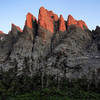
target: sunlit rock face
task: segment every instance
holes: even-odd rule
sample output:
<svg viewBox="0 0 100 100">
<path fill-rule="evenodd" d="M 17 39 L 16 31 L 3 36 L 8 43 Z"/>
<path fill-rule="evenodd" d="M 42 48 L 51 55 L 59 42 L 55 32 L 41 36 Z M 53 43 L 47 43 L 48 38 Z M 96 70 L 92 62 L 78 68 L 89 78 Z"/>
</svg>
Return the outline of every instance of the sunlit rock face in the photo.
<svg viewBox="0 0 100 100">
<path fill-rule="evenodd" d="M 45 39 L 52 37 L 54 33 L 54 24 L 57 20 L 58 22 L 58 16 L 51 11 L 49 11 L 43 7 L 41 7 L 39 11 L 38 20 L 38 31 L 40 38 L 41 36 L 43 40 L 47 40 Z M 48 31 L 48 33 L 46 32 L 44 31 Z"/>
<path fill-rule="evenodd" d="M 54 21 L 58 21 L 58 15 L 56 14 L 52 11 L 50 11 L 46 10 L 48 14 L 52 19 Z"/>
<path fill-rule="evenodd" d="M 49 15 L 49 12 L 43 7 L 41 7 L 39 11 L 38 22 L 39 25 L 45 29 L 53 33 L 54 32 L 54 28 L 53 21 L 51 17 L 51 12 Z"/>
<path fill-rule="evenodd" d="M 25 26 L 24 27 L 23 32 L 25 35 L 25 36 L 28 40 L 32 40 L 33 41 L 36 34 L 37 28 L 37 22 L 38 24 L 36 17 L 35 17 L 30 13 L 29 12 L 26 16 Z"/>
<path fill-rule="evenodd" d="M 68 17 L 67 24 L 67 26 L 73 25 L 77 25 L 75 26 L 79 27 L 84 30 L 84 28 L 87 28 L 88 30 L 88 28 L 85 22 L 81 20 L 78 20 L 78 21 L 74 19 L 70 14 Z"/>
<path fill-rule="evenodd" d="M 59 22 L 59 31 L 63 31 L 62 32 L 66 31 L 66 27 L 64 19 L 62 15 L 60 15 Z"/>
<path fill-rule="evenodd" d="M 29 12 L 26 16 L 26 20 L 25 25 L 31 29 L 33 28 L 33 21 L 37 21 L 35 17 L 30 13 Z"/>
</svg>

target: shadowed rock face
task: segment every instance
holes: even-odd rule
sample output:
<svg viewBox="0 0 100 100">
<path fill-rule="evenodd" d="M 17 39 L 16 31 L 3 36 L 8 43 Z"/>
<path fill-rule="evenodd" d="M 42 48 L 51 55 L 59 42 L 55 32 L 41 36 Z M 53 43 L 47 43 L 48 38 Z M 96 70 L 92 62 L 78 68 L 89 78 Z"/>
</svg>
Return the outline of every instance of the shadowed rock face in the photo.
<svg viewBox="0 0 100 100">
<path fill-rule="evenodd" d="M 22 33 L 23 31 L 20 27 L 15 25 L 16 24 L 12 24 L 11 29 L 8 34 L 13 38 L 13 40 L 18 37 L 18 35 Z"/>
<path fill-rule="evenodd" d="M 96 26 L 96 29 L 92 31 L 94 34 L 94 36 L 99 36 L 100 34 L 100 27 L 98 26 Z"/>
<path fill-rule="evenodd" d="M 93 38 L 95 34 L 99 33 L 99 28 L 92 32 L 88 29 L 86 24 L 82 20 L 78 21 L 76 20 L 70 15 L 67 22 L 65 21 L 62 15 L 61 15 L 59 19 L 58 16 L 51 11 L 46 10 L 44 7 L 41 7 L 39 11 L 38 22 L 36 19 L 32 14 L 28 13 L 26 17 L 26 20 L 25 25 L 23 31 L 15 25 L 12 25 L 12 27 L 11 31 L 7 34 L 0 35 L 0 72 L 2 68 L 2 71 L 6 72 L 10 70 L 11 69 L 15 69 L 16 67 L 16 76 L 19 76 L 24 75 L 23 73 L 28 76 L 33 77 L 38 75 L 42 76 L 44 72 L 48 77 L 49 75 L 53 77 L 53 79 L 55 79 L 60 78 L 57 80 L 64 79 L 71 79 L 69 80 L 78 79 L 83 79 L 84 77 L 91 83 L 94 78 L 99 81 L 100 77 L 100 54 L 99 43 L 100 39 L 98 35 L 95 39 Z M 97 81 L 93 81 L 94 83 L 98 84 Z M 86 29 L 88 30 L 84 30 L 84 26 Z M 93 73 L 95 73 L 95 76 L 93 76 Z M 55 32 L 55 28 L 56 26 L 56 30 Z M 68 29 L 65 28 L 68 27 Z"/>
<path fill-rule="evenodd" d="M 23 31 L 20 27 L 13 24 L 12 25 L 12 30 L 11 28 L 12 31 L 16 30 L 20 32 L 24 32 Z"/>
<path fill-rule="evenodd" d="M 100 27 L 98 26 L 96 26 L 96 29 L 92 31 L 93 33 L 93 37 L 94 39 L 98 49 L 100 50 Z"/>
<path fill-rule="evenodd" d="M 85 28 L 89 29 L 88 28 L 84 21 L 80 20 L 78 20 L 78 21 L 74 19 L 70 14 L 68 17 L 67 24 L 67 26 L 73 25 L 77 25 L 75 26 L 79 27 L 84 30 Z"/>
</svg>

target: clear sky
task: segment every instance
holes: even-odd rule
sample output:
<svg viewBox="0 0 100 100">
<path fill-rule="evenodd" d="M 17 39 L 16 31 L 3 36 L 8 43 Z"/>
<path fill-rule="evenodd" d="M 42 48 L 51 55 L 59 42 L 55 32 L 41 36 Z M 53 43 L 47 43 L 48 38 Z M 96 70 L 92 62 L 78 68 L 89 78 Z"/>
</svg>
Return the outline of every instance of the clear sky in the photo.
<svg viewBox="0 0 100 100">
<path fill-rule="evenodd" d="M 80 19 L 84 20 L 90 29 L 95 29 L 96 24 L 97 25 L 100 25 L 100 0 L 0 0 L 0 30 L 1 30 L 7 33 L 11 28 L 11 23 L 13 23 L 19 26 L 23 29 L 23 28 L 25 21 L 25 17 L 28 12 L 31 12 L 34 16 L 38 17 L 39 8 L 42 6 L 43 6 L 47 9 L 49 10 L 53 10 L 55 13 L 59 15 L 60 15 L 61 13 L 66 21 L 69 14 L 70 14 L 76 19 Z"/>
</svg>

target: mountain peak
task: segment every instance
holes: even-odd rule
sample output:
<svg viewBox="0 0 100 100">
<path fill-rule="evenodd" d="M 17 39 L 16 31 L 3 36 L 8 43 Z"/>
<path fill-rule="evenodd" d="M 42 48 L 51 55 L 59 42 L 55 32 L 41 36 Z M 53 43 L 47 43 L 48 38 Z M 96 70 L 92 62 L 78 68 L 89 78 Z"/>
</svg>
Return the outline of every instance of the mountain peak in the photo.
<svg viewBox="0 0 100 100">
<path fill-rule="evenodd" d="M 67 24 L 69 26 L 73 24 L 76 25 L 77 23 L 77 22 L 73 17 L 72 15 L 68 15 L 68 19 Z"/>
<path fill-rule="evenodd" d="M 59 22 L 59 31 L 63 31 L 62 32 L 66 30 L 66 27 L 64 19 L 62 15 L 60 15 Z"/>
<path fill-rule="evenodd" d="M 57 15 L 52 12 L 54 11 L 49 11 L 43 7 L 41 7 L 39 11 L 38 20 L 40 26 L 49 31 L 53 33 L 54 31 L 54 21 L 58 21 L 58 16 Z"/>
<path fill-rule="evenodd" d="M 31 29 L 32 29 L 33 23 L 33 21 L 37 21 L 36 17 L 35 17 L 29 12 L 26 16 L 26 20 L 25 25 Z"/>
<path fill-rule="evenodd" d="M 86 28 L 88 29 L 88 28 L 86 24 L 83 20 L 77 20 L 72 17 L 72 15 L 69 15 L 68 18 L 67 22 L 67 26 L 73 25 L 77 25 L 76 26 L 81 28 L 83 31 L 85 27 Z"/>
<path fill-rule="evenodd" d="M 43 7 L 41 7 L 39 11 L 38 20 L 39 25 L 45 29 L 51 32 L 55 32 L 54 31 L 53 28 L 54 30 L 53 22 L 50 16 L 49 15 L 47 10 Z"/>
<path fill-rule="evenodd" d="M 22 29 L 18 26 L 17 26 L 14 24 L 12 24 L 12 29 L 10 30 L 14 30 L 15 28 L 20 32 L 22 32 Z"/>
<path fill-rule="evenodd" d="M 50 11 L 46 9 L 42 6 L 41 8 L 40 6 L 38 17 L 38 22 L 35 16 L 29 12 L 27 13 L 26 18 L 25 25 L 23 31 L 25 31 L 26 31 L 26 28 L 26 27 L 31 30 L 32 28 L 32 31 L 39 32 L 37 31 L 41 29 L 39 28 L 49 31 L 51 36 L 52 36 L 53 33 L 57 31 L 62 31 L 62 32 L 66 31 L 66 27 L 71 26 L 69 25 L 74 25 L 81 28 L 82 30 L 87 29 L 88 29 L 87 25 L 86 24 L 83 20 L 78 20 L 74 19 L 72 15 L 69 15 L 68 18 L 67 22 L 65 21 L 62 15 L 61 14 L 59 18 L 58 15 L 54 13 L 54 12 L 50 10 Z M 17 25 L 12 24 L 12 28 L 15 27 L 16 27 L 17 30 L 21 32 L 22 32 L 22 29 L 21 31 L 20 27 L 16 26 Z M 45 32 L 40 32 L 42 33 L 38 33 L 44 36 L 45 35 L 47 35 L 43 33 Z M 30 31 L 28 30 L 27 30 L 28 32 L 25 33 L 28 33 Z M 0 34 L 2 33 L 4 32 L 0 32 Z M 32 33 L 33 35 L 33 32 Z"/>
<path fill-rule="evenodd" d="M 85 28 L 89 29 L 88 28 L 86 24 L 83 20 L 79 20 L 78 22 L 77 20 L 77 24 L 81 29 L 85 30 L 83 29 Z"/>
</svg>

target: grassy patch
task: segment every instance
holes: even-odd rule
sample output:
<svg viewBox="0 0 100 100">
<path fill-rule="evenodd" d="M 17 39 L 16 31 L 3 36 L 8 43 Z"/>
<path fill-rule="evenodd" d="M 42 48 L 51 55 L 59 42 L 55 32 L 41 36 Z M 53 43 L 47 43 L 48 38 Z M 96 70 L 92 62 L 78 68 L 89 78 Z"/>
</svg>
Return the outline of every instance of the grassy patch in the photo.
<svg viewBox="0 0 100 100">
<path fill-rule="evenodd" d="M 66 90 L 61 90 L 54 88 L 50 89 L 46 88 L 45 89 L 37 90 L 39 91 L 34 91 L 31 93 L 27 93 L 14 96 L 11 96 L 6 99 L 9 100 L 100 100 L 100 94 L 99 93 L 91 92 L 87 92 L 82 90 L 78 90 L 76 91 L 73 89 L 72 89 L 68 91 L 67 90 L 65 91 Z"/>
</svg>

